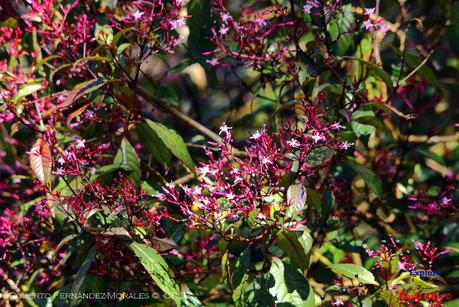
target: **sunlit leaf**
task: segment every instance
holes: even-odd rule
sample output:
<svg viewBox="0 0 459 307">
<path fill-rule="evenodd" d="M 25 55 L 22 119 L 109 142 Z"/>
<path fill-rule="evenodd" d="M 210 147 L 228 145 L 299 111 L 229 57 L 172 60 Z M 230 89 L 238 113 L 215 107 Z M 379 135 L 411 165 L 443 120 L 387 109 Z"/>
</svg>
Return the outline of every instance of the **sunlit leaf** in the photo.
<svg viewBox="0 0 459 307">
<path fill-rule="evenodd" d="M 161 289 L 171 297 L 175 301 L 178 306 L 180 306 L 181 298 L 182 294 L 181 294 L 179 285 L 177 285 L 173 279 L 170 274 L 170 268 L 162 257 L 157 253 L 155 249 L 144 244 L 134 242 L 129 245 L 139 259 L 141 263 Z"/>
<path fill-rule="evenodd" d="M 310 252 L 313 242 L 313 240 L 308 230 L 300 231 L 285 230 L 281 230 L 277 233 L 275 241 L 298 268 L 305 269 L 309 266 L 308 256 L 309 251 Z"/>
<path fill-rule="evenodd" d="M 165 147 L 167 147 L 173 155 L 183 162 L 190 170 L 194 170 L 195 165 L 189 153 L 185 143 L 182 138 L 176 131 L 165 126 L 161 124 L 147 119 L 146 122 L 147 126 L 143 128 L 151 128 L 151 132 L 155 133 L 157 137 L 161 140 Z"/>
<path fill-rule="evenodd" d="M 311 300 L 309 297 L 311 294 L 310 287 L 306 279 L 299 270 L 298 270 L 292 265 L 282 261 L 278 257 L 273 257 L 270 272 L 274 280 L 274 285 L 269 290 L 272 296 L 274 296 L 276 305 L 281 304 L 289 304 L 300 307 L 307 306 L 307 302 Z"/>
<path fill-rule="evenodd" d="M 40 138 L 35 142 L 30 151 L 29 158 L 29 162 L 32 170 L 37 179 L 41 181 L 43 184 L 48 185 L 51 181 L 51 175 L 52 160 L 50 146 Z"/>
<path fill-rule="evenodd" d="M 372 273 L 365 268 L 361 266 L 354 264 L 348 263 L 345 263 L 341 264 L 331 264 L 329 267 L 335 272 L 339 274 L 341 274 L 349 278 L 354 278 L 365 284 L 369 284 L 378 285 Z"/>
</svg>

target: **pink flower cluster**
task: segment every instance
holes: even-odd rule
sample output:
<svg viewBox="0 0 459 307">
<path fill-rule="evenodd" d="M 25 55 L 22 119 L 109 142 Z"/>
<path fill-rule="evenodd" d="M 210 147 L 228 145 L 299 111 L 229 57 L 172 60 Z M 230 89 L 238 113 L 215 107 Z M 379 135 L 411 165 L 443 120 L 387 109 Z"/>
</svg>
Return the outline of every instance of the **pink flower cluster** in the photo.
<svg viewBox="0 0 459 307">
<path fill-rule="evenodd" d="M 292 120 L 284 123 L 278 132 L 268 132 L 266 127 L 252 134 L 247 141 L 243 153 L 239 155 L 233 155 L 231 127 L 225 124 L 221 126 L 220 132 L 223 136 L 223 144 L 210 143 L 217 151 L 206 150 L 208 161 L 196 169 L 201 182 L 193 188 L 181 184 L 179 188 L 170 183 L 157 197 L 170 203 L 177 205 L 193 227 L 202 227 L 215 230 L 222 234 L 239 225 L 248 223 L 255 227 L 264 227 L 262 225 L 292 222 L 292 227 L 298 222 L 304 221 L 304 215 L 297 221 L 286 213 L 295 206 L 292 200 L 290 186 L 297 183 L 303 185 L 306 179 L 313 185 L 318 179 L 318 171 L 331 163 L 334 152 L 347 148 L 350 144 L 341 141 L 335 133 L 344 127 L 338 123 L 332 124 L 325 120 L 323 111 L 319 107 L 320 98 L 312 105 L 308 105 L 304 102 L 300 107 L 299 121 Z M 320 157 L 320 151 L 331 151 L 330 156 Z"/>
<path fill-rule="evenodd" d="M 162 51 L 172 52 L 179 43 L 180 39 L 177 31 L 180 26 L 185 25 L 186 19 L 190 16 L 185 16 L 181 13 L 182 9 L 182 0 L 174 0 L 167 3 L 162 0 L 142 0 L 138 1 L 121 1 L 121 4 L 126 14 L 117 20 L 113 20 L 114 27 L 121 29 L 128 27 L 134 27 L 136 35 L 140 40 L 138 45 L 145 45 L 155 53 L 161 50 Z"/>
<path fill-rule="evenodd" d="M 390 271 L 391 265 L 391 261 L 398 259 L 398 271 L 407 271 L 416 267 L 416 263 L 412 261 L 409 252 L 403 253 L 399 245 L 400 241 L 396 240 L 391 236 L 389 236 L 389 240 L 381 240 L 382 243 L 378 250 L 374 251 L 370 249 L 365 250 L 369 256 L 377 260 L 373 266 L 386 274 Z"/>
<path fill-rule="evenodd" d="M 438 248 L 431 245 L 431 241 L 424 243 L 415 240 L 414 244 L 417 251 L 422 260 L 426 263 L 428 270 L 432 269 L 433 264 L 436 259 L 441 256 L 449 253 L 449 249 L 446 249 L 442 251 L 438 249 Z"/>
<path fill-rule="evenodd" d="M 34 220 L 28 217 L 22 216 L 9 209 L 5 209 L 1 211 L 0 220 L 0 283 L 2 283 L 3 279 L 10 278 L 18 279 L 25 278 L 34 271 L 41 269 L 34 284 L 39 286 L 44 285 L 51 280 L 55 280 L 61 275 L 61 271 L 59 267 L 61 261 L 67 252 L 61 251 L 54 255 L 44 253 L 44 247 L 51 248 L 56 247 L 57 243 L 52 241 L 50 232 L 45 228 L 41 226 L 39 220 Z M 22 259 L 18 264 L 17 259 Z"/>
<path fill-rule="evenodd" d="M 365 20 L 364 20 L 363 24 L 366 30 L 372 32 L 376 31 L 380 31 L 384 33 L 388 31 L 389 29 L 386 23 L 384 18 L 379 16 L 375 16 L 375 8 L 368 8 L 364 10 L 364 16 Z"/>
<path fill-rule="evenodd" d="M 267 38 L 272 37 L 280 28 L 284 31 L 294 29 L 295 21 L 292 20 L 286 21 L 284 17 L 287 17 L 288 12 L 280 5 L 276 4 L 269 8 L 254 13 L 248 7 L 245 11 L 245 18 L 241 21 L 234 19 L 224 4 L 224 1 L 219 0 L 215 2 L 213 10 L 219 17 L 221 24 L 212 27 L 212 42 L 218 47 L 214 50 L 203 54 L 214 57 L 206 61 L 211 65 L 226 66 L 231 65 L 230 58 L 236 63 L 241 64 L 254 69 L 262 69 L 263 63 L 268 62 L 274 64 L 279 63 L 289 51 L 287 46 L 288 36 L 285 36 L 284 40 L 278 40 L 274 43 Z M 274 18 L 267 18 L 267 16 L 274 16 Z"/>
<path fill-rule="evenodd" d="M 425 215 L 430 216 L 436 216 L 445 217 L 454 216 L 459 210 L 456 206 L 452 197 L 451 198 L 451 193 L 454 188 L 451 188 L 444 191 L 437 197 L 432 197 L 424 193 L 419 193 L 418 195 L 409 197 L 409 200 L 414 203 L 408 206 L 408 207 L 412 209 L 416 209 L 422 211 Z"/>
</svg>

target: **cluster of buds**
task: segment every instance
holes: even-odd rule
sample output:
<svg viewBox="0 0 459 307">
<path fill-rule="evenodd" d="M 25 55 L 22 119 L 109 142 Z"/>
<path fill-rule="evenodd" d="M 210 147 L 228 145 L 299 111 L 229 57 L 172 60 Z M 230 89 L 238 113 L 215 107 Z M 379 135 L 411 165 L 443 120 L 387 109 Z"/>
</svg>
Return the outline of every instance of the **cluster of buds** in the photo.
<svg viewBox="0 0 459 307">
<path fill-rule="evenodd" d="M 451 196 L 452 192 L 452 189 L 447 189 L 441 193 L 438 197 L 432 197 L 424 193 L 419 193 L 418 195 L 409 197 L 409 200 L 413 202 L 412 204 L 407 207 L 419 210 L 424 213 L 427 217 L 432 216 L 448 217 L 453 216 L 458 213 L 459 210 L 456 206 Z"/>
<path fill-rule="evenodd" d="M 366 250 L 367 254 L 372 258 L 376 258 L 376 262 L 374 264 L 374 268 L 379 270 L 384 277 L 386 281 L 393 277 L 398 275 L 399 272 L 412 270 L 416 267 L 416 263 L 411 258 L 410 251 L 408 250 L 404 252 L 399 245 L 400 245 L 400 241 L 390 236 L 388 240 L 381 240 L 381 245 L 378 250 L 374 251 L 370 249 Z M 398 267 L 396 272 L 392 272 L 392 262 L 397 260 Z"/>
<path fill-rule="evenodd" d="M 423 243 L 415 240 L 414 244 L 417 251 L 419 255 L 424 263 L 424 265 L 427 269 L 431 270 L 434 262 L 437 258 L 448 253 L 449 253 L 449 249 L 442 250 L 442 251 L 438 249 L 438 248 L 431 245 L 431 241 L 426 242 L 428 243 Z"/>
</svg>

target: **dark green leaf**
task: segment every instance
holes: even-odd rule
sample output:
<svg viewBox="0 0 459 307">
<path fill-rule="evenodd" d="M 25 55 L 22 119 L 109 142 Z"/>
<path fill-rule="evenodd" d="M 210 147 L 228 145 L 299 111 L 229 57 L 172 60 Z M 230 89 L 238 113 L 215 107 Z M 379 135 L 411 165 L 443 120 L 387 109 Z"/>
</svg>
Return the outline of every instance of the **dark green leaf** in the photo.
<svg viewBox="0 0 459 307">
<path fill-rule="evenodd" d="M 443 157 L 433 152 L 419 148 L 415 151 L 425 157 L 433 160 L 444 166 L 446 166 L 446 162 Z"/>
<path fill-rule="evenodd" d="M 375 176 L 377 175 L 367 168 L 354 162 L 349 160 L 347 163 L 353 170 L 361 176 L 368 187 L 375 193 L 378 198 L 381 198 L 383 190 L 382 188 L 382 184 L 380 180 L 377 176 Z"/>
<path fill-rule="evenodd" d="M 80 267 L 77 272 L 75 276 L 75 279 L 72 285 L 71 289 L 71 293 L 78 297 L 78 293 L 80 290 L 84 282 L 85 278 L 87 272 L 91 266 L 93 260 L 94 260 L 96 253 L 95 248 L 91 249 L 86 259 Z M 70 303 L 70 306 L 74 306 L 78 304 L 78 300 L 74 299 L 72 299 Z"/>
<path fill-rule="evenodd" d="M 248 271 L 250 263 L 250 250 L 251 249 L 247 248 L 238 259 L 234 267 L 232 277 L 232 284 L 233 288 L 237 288 L 241 283 L 246 272 Z"/>
<path fill-rule="evenodd" d="M 244 307 L 248 306 L 253 307 L 259 307 L 274 306 L 274 299 L 268 290 L 269 289 L 268 280 L 262 275 L 257 275 L 256 277 L 249 280 L 244 279 L 244 283 L 234 292 L 233 297 L 234 302 L 237 307 Z M 244 285 L 244 287 L 241 286 Z"/>
<path fill-rule="evenodd" d="M 325 191 L 323 205 L 321 213 L 323 215 L 321 216 L 322 220 L 324 220 L 328 219 L 330 215 L 332 209 L 335 205 L 336 200 L 333 192 L 330 188 Z"/>
<path fill-rule="evenodd" d="M 295 265 L 300 268 L 304 270 L 308 267 L 308 254 L 313 244 L 313 240 L 308 230 L 300 231 L 284 230 L 280 230 L 277 234 L 276 238 L 276 242 Z"/>
<path fill-rule="evenodd" d="M 170 164 L 171 160 L 171 152 L 161 140 L 158 136 L 156 132 L 151 128 L 148 122 L 142 122 L 139 126 L 138 124 L 137 133 L 142 143 L 148 150 L 152 155 L 155 160 L 162 164 Z"/>
<path fill-rule="evenodd" d="M 439 89 L 442 88 L 442 84 L 436 76 L 434 72 L 427 66 L 427 63 L 425 63 L 417 70 L 417 74 L 421 75 L 430 85 L 434 87 Z M 410 53 L 406 52 L 405 55 L 405 59 L 409 66 L 413 69 L 417 68 L 420 64 L 421 66 L 422 61 L 419 57 Z"/>
<path fill-rule="evenodd" d="M 192 17 L 188 19 L 188 25 L 190 32 L 188 39 L 188 45 L 192 56 L 202 62 L 206 59 L 201 53 L 214 49 L 214 46 L 210 42 L 212 22 L 211 9 L 211 4 L 209 0 L 191 0 L 188 5 L 188 12 Z"/>
<path fill-rule="evenodd" d="M 459 58 L 459 3 L 457 2 L 452 5 L 451 10 L 451 22 L 448 34 L 450 46 Z"/>
<path fill-rule="evenodd" d="M 352 120 L 351 125 L 357 137 L 363 136 L 370 135 L 375 131 L 375 127 L 373 125 L 369 124 L 368 123 L 368 118 L 375 118 L 375 115 L 373 111 L 369 110 L 358 110 L 352 113 Z M 361 119 L 366 117 L 367 121 L 364 123 L 359 122 L 359 119 Z"/>
<path fill-rule="evenodd" d="M 345 57 L 345 58 L 353 60 L 360 62 L 366 66 L 374 75 L 384 81 L 389 89 L 392 89 L 393 87 L 392 81 L 390 75 L 380 67 L 374 63 L 366 61 L 360 58 L 354 57 Z"/>
<path fill-rule="evenodd" d="M 151 129 L 151 132 L 155 133 L 160 140 L 161 140 L 165 147 L 167 147 L 173 155 L 183 162 L 189 169 L 194 171 L 195 166 L 193 161 L 189 153 L 185 143 L 183 139 L 176 131 L 165 126 L 161 124 L 147 119 L 146 122 L 148 128 Z M 157 141 L 157 139 L 154 140 Z"/>
<path fill-rule="evenodd" d="M 103 78 L 98 78 L 90 80 L 84 82 L 77 85 L 71 90 L 66 99 L 63 103 L 59 105 L 59 108 L 62 108 L 70 106 L 73 102 L 77 100 L 83 96 L 91 93 L 95 91 L 109 83 L 115 81 L 109 81 Z M 49 113 L 55 109 L 53 109 L 49 111 L 47 112 Z"/>
<path fill-rule="evenodd" d="M 137 155 L 135 150 L 126 138 L 124 137 L 121 143 L 120 148 L 117 153 L 114 160 L 113 165 L 130 172 L 130 176 L 134 182 L 138 186 L 140 183 L 141 174 L 140 165 L 140 160 Z"/>
<path fill-rule="evenodd" d="M 129 28 L 125 28 L 116 33 L 113 37 L 111 44 L 114 48 L 118 43 L 121 38 L 127 33 L 135 29 L 134 27 L 127 27 Z"/>
</svg>

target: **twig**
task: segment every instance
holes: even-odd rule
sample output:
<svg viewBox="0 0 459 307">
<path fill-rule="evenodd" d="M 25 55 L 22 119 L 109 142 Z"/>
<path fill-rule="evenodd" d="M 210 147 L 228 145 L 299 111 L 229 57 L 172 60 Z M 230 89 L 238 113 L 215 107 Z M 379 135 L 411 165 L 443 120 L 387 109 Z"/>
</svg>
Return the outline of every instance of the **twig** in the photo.
<svg viewBox="0 0 459 307">
<path fill-rule="evenodd" d="M 433 49 L 424 60 L 410 73 L 404 78 L 400 81 L 403 82 L 407 80 L 417 72 L 428 60 L 432 54 L 433 53 Z"/>
<path fill-rule="evenodd" d="M 179 178 L 172 183 L 176 185 L 187 183 L 189 181 L 194 180 L 192 179 L 196 178 L 195 174 L 191 173 L 189 174 L 184 176 L 180 178 Z"/>
</svg>

